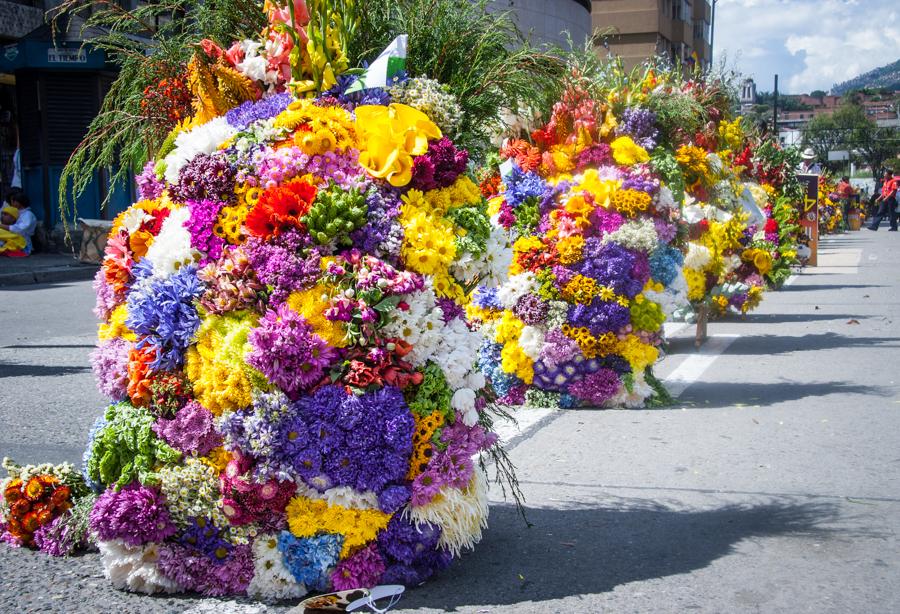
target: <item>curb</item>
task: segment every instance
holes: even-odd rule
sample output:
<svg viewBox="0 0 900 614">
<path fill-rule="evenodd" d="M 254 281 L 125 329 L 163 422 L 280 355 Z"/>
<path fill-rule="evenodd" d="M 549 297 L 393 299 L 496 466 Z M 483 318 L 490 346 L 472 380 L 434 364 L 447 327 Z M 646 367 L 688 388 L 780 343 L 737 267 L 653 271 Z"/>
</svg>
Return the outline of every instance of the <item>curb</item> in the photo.
<svg viewBox="0 0 900 614">
<path fill-rule="evenodd" d="M 51 267 L 15 273 L 0 274 L 0 287 L 73 281 L 91 280 L 99 267 L 88 265 L 81 266 L 63 266 Z"/>
</svg>

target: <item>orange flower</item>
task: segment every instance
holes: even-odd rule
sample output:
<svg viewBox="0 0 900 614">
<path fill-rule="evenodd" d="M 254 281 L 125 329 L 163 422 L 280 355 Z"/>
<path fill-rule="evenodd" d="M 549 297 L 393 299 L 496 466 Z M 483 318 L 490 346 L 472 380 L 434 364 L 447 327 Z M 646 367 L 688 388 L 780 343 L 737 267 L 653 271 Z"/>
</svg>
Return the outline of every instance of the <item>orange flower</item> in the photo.
<svg viewBox="0 0 900 614">
<path fill-rule="evenodd" d="M 154 239 L 154 235 L 150 232 L 146 230 L 137 230 L 129 236 L 129 246 L 132 251 L 135 262 L 136 261 L 144 257 Z"/>
<path fill-rule="evenodd" d="M 25 486 L 24 491 L 25 496 L 31 501 L 37 501 L 44 495 L 45 486 L 38 477 L 32 477 Z"/>
<path fill-rule="evenodd" d="M 134 407 L 142 407 L 148 405 L 152 397 L 150 387 L 152 381 L 150 377 L 150 365 L 156 358 L 155 349 L 148 347 L 138 349 L 132 349 L 129 355 L 128 370 L 128 382 L 127 391 Z"/>
<path fill-rule="evenodd" d="M 304 227 L 300 220 L 309 210 L 317 194 L 317 189 L 312 185 L 300 179 L 295 179 L 277 186 L 271 187 L 264 191 L 247 216 L 245 222 L 247 230 L 254 236 L 268 239 L 291 229 Z"/>
</svg>

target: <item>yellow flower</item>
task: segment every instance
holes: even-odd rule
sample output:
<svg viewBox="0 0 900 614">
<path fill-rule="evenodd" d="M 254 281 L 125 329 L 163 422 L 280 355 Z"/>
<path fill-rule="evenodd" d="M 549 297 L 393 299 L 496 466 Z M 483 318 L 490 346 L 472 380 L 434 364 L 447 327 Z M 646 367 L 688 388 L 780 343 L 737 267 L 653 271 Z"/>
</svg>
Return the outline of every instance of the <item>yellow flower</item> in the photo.
<svg viewBox="0 0 900 614">
<path fill-rule="evenodd" d="M 524 351 L 517 342 L 512 342 L 505 345 L 501 351 L 501 367 L 505 373 L 514 374 L 526 383 L 530 385 L 533 381 L 534 372 L 532 359 L 526 355 Z"/>
<path fill-rule="evenodd" d="M 346 338 L 347 332 L 344 323 L 325 319 L 324 313 L 328 307 L 328 302 L 321 299 L 323 295 L 330 294 L 327 287 L 320 283 L 313 287 L 302 291 L 297 291 L 290 294 L 287 300 L 287 306 L 304 317 L 316 334 L 334 347 L 346 347 L 348 342 Z"/>
<path fill-rule="evenodd" d="M 497 325 L 495 332 L 495 341 L 499 343 L 517 342 L 524 326 L 524 322 L 517 317 L 510 311 L 506 310 L 503 313 Z"/>
<path fill-rule="evenodd" d="M 588 169 L 584 173 L 580 184 L 576 186 L 575 191 L 586 191 L 591 195 L 596 205 L 605 208 L 609 207 L 611 195 L 620 187 L 622 182 L 618 180 L 600 180 L 597 169 Z"/>
<path fill-rule="evenodd" d="M 646 192 L 632 189 L 626 189 L 624 190 L 618 190 L 612 195 L 611 202 L 612 207 L 621 214 L 628 217 L 635 217 L 640 213 L 648 209 L 652 199 Z"/>
<path fill-rule="evenodd" d="M 572 235 L 561 239 L 557 243 L 557 250 L 559 254 L 561 264 L 568 265 L 574 264 L 578 262 L 582 259 L 582 254 L 585 241 L 584 237 L 580 235 Z"/>
<path fill-rule="evenodd" d="M 427 151 L 429 139 L 439 139 L 442 135 L 440 129 L 422 112 L 405 104 L 393 103 L 386 107 L 379 105 L 363 105 L 356 108 L 357 128 L 359 139 L 359 162 L 373 177 L 385 179 L 395 187 L 400 187 L 408 184 L 412 177 L 413 156 L 422 155 Z"/>
<path fill-rule="evenodd" d="M 286 508 L 288 524 L 291 533 L 298 537 L 311 537 L 321 533 L 335 533 L 343 535 L 342 558 L 347 557 L 354 549 L 374 540 L 378 532 L 386 528 L 391 515 L 376 509 L 349 509 L 339 505 L 330 505 L 323 500 L 299 496 L 293 498 Z"/>
<path fill-rule="evenodd" d="M 624 340 L 620 340 L 617 345 L 617 353 L 623 356 L 630 364 L 634 373 L 643 373 L 645 369 L 656 361 L 659 353 L 656 347 L 642 342 L 640 338 L 633 335 L 628 335 Z"/>
<path fill-rule="evenodd" d="M 650 158 L 648 153 L 644 148 L 637 144 L 628 136 L 622 136 L 615 139 L 610 145 L 615 162 L 622 166 L 632 166 L 639 163 L 647 162 Z"/>
<path fill-rule="evenodd" d="M 112 312 L 107 323 L 102 323 L 99 325 L 98 338 L 101 340 L 108 340 L 120 337 L 128 341 L 136 341 L 136 334 L 130 330 L 125 323 L 128 313 L 126 305 L 124 303 L 117 306 Z"/>
<path fill-rule="evenodd" d="M 590 303 L 602 290 L 610 290 L 597 285 L 595 279 L 578 274 L 573 277 L 566 285 L 563 290 L 562 295 L 566 300 L 573 301 L 577 303 L 586 304 Z"/>
<path fill-rule="evenodd" d="M 686 268 L 683 270 L 688 287 L 688 298 L 692 301 L 698 301 L 703 299 L 706 293 L 706 277 L 704 273 L 690 268 Z"/>
</svg>

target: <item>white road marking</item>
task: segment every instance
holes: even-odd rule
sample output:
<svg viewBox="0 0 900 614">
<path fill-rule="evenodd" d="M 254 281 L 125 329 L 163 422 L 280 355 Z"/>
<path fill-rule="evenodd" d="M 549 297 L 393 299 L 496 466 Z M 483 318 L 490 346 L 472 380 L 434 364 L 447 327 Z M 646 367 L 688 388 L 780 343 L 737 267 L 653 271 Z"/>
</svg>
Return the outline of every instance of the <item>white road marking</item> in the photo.
<svg viewBox="0 0 900 614">
<path fill-rule="evenodd" d="M 787 287 L 793 285 L 797 280 L 799 276 L 798 274 L 793 274 L 783 283 L 783 287 Z"/>
<path fill-rule="evenodd" d="M 683 322 L 664 322 L 663 326 L 666 339 L 670 339 L 682 331 L 686 329 L 690 326 L 693 326 L 694 324 Z"/>
<path fill-rule="evenodd" d="M 715 361 L 740 335 L 734 334 L 716 334 L 708 337 L 707 341 L 703 344 L 697 353 L 689 355 L 665 380 L 666 388 L 672 397 L 677 398 L 693 383 L 697 381 L 703 374 Z"/>
<path fill-rule="evenodd" d="M 565 411 L 554 408 L 540 408 L 520 407 L 512 409 L 512 413 L 516 421 L 515 423 L 508 420 L 498 419 L 494 424 L 493 431 L 499 436 L 502 443 L 507 444 L 512 440 L 527 433 L 533 427 L 545 418 L 559 411 Z"/>
</svg>

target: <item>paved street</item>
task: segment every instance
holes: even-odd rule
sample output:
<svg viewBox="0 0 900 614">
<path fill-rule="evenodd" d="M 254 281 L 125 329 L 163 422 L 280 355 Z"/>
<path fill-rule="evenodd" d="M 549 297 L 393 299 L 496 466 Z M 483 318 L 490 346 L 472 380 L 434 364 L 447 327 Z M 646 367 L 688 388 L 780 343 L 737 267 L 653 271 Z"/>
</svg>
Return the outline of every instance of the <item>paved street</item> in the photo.
<svg viewBox="0 0 900 614">
<path fill-rule="evenodd" d="M 677 333 L 658 372 L 680 396 L 677 406 L 663 410 L 615 411 L 521 412 L 523 432 L 505 429 L 525 496 L 528 525 L 496 491 L 490 528 L 480 546 L 439 578 L 405 595 L 398 612 L 885 612 L 900 611 L 898 530 L 900 523 L 900 237 L 882 230 L 828 238 L 822 245 L 819 268 L 806 270 L 749 317 L 711 324 L 709 343 L 697 354 L 689 327 Z M 89 426 L 103 407 L 86 360 L 95 335 L 90 281 L 0 290 L 0 453 L 24 462 L 79 460 Z M 96 554 L 65 561 L 0 546 L 0 612 L 180 612 L 214 600 L 146 597 L 115 592 L 103 580 Z M 288 606 L 266 608 L 266 612 L 285 612 Z"/>
</svg>

